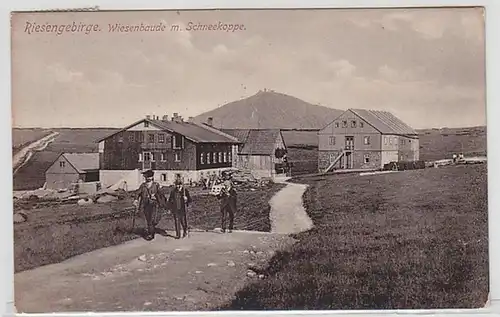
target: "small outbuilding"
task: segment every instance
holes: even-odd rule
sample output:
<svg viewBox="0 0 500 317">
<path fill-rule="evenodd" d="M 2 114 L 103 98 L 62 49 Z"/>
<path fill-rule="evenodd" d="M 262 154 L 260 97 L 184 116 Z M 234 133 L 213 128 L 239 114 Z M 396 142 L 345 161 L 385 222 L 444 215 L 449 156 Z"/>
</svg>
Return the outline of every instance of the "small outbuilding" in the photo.
<svg viewBox="0 0 500 317">
<path fill-rule="evenodd" d="M 99 153 L 62 153 L 45 172 L 46 180 L 46 188 L 55 190 L 62 189 L 68 189 L 75 183 L 84 182 L 95 182 L 99 181 Z"/>
</svg>

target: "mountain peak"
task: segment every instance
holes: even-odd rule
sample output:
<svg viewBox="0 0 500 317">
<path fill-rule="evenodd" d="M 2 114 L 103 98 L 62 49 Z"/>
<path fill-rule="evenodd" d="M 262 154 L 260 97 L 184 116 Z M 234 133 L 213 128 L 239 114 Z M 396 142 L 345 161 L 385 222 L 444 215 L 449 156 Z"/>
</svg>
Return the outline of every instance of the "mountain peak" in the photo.
<svg viewBox="0 0 500 317">
<path fill-rule="evenodd" d="M 197 121 L 206 121 L 209 116 L 213 118 L 214 127 L 219 128 L 234 129 L 238 128 L 243 129 L 255 128 L 264 129 L 278 128 L 299 129 L 320 129 L 330 122 L 344 111 L 321 106 L 314 105 L 292 96 L 269 89 L 265 88 L 246 98 L 228 103 L 220 107 L 195 117 Z"/>
</svg>

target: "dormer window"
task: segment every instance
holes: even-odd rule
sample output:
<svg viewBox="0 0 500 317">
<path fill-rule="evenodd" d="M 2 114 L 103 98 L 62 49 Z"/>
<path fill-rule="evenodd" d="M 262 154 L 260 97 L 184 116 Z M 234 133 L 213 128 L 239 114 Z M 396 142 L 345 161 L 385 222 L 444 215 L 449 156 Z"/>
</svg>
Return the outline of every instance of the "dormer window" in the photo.
<svg viewBox="0 0 500 317">
<path fill-rule="evenodd" d="M 183 147 L 183 136 L 181 135 L 174 135 L 173 138 L 173 148 L 176 149 L 182 149 Z"/>
<path fill-rule="evenodd" d="M 147 121 L 144 122 L 144 127 L 147 127 L 145 128 L 149 127 L 149 122 Z"/>
<path fill-rule="evenodd" d="M 356 122 L 354 119 L 351 123 L 351 127 L 354 128 L 356 128 L 357 124 L 356 126 Z"/>
<path fill-rule="evenodd" d="M 364 123 L 363 122 L 359 122 L 359 127 L 362 128 L 364 127 Z"/>
<path fill-rule="evenodd" d="M 343 120 L 342 123 L 343 128 L 347 128 L 347 121 L 345 120 Z"/>
<path fill-rule="evenodd" d="M 339 128 L 339 122 L 335 122 L 335 128 Z"/>
</svg>

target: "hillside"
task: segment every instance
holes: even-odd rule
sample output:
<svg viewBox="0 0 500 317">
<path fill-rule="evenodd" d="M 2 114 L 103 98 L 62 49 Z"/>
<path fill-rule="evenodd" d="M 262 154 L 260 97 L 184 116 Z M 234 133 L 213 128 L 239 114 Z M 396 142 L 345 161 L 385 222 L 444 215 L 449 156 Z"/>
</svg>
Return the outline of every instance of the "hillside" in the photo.
<svg viewBox="0 0 500 317">
<path fill-rule="evenodd" d="M 213 122 L 215 128 L 284 128 L 307 129 L 320 129 L 340 115 L 344 111 L 321 106 L 313 105 L 302 100 L 288 95 L 271 91 L 261 91 L 249 97 L 229 103 L 221 107 L 202 114 L 194 118 L 198 121 L 206 122 L 208 117 L 213 117 Z"/>
</svg>

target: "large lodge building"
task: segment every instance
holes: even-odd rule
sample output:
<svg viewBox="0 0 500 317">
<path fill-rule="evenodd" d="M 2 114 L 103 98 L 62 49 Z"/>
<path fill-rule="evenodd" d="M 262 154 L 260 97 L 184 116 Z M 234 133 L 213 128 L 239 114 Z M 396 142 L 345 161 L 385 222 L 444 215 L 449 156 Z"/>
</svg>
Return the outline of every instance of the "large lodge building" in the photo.
<svg viewBox="0 0 500 317">
<path fill-rule="evenodd" d="M 100 166 L 100 180 L 104 187 L 112 185 L 124 178 L 130 171 L 150 169 L 155 170 L 155 180 L 162 184 L 171 184 L 178 173 L 186 182 L 193 181 L 198 181 L 202 176 L 233 167 L 233 159 L 239 143 L 238 139 L 222 132 L 208 125 L 196 123 L 190 118 L 186 121 L 176 113 L 169 119 L 167 115 L 161 118 L 154 116 L 148 116 L 118 131 L 99 140 Z"/>
</svg>

